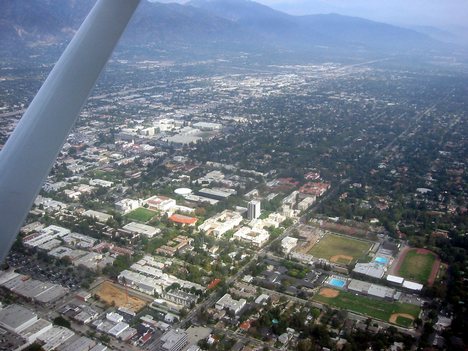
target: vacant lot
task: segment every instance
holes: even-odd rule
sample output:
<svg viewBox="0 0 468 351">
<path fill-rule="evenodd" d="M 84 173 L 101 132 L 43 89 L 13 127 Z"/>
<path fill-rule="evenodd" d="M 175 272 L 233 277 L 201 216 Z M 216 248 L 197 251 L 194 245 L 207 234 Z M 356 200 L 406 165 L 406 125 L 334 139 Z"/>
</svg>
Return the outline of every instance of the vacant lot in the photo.
<svg viewBox="0 0 468 351">
<path fill-rule="evenodd" d="M 133 310 L 134 311 L 139 311 L 151 301 L 146 301 L 130 294 L 130 292 L 128 296 L 128 304 L 125 289 L 122 287 L 109 281 L 106 281 L 101 284 L 95 289 L 94 293 L 99 296 L 100 300 L 105 302 L 110 305 L 114 305 L 118 307 L 125 307 Z"/>
<path fill-rule="evenodd" d="M 415 281 L 423 284 L 427 284 L 434 268 L 434 264 L 439 264 L 437 258 L 436 254 L 430 251 L 423 249 L 412 249 L 407 252 L 405 256 L 401 258 L 402 262 L 400 267 L 398 271 L 398 275 L 406 279 L 411 281 Z M 437 274 L 438 267 L 435 267 L 436 273 Z"/>
<path fill-rule="evenodd" d="M 338 295 L 334 297 L 327 297 L 320 293 L 314 296 L 314 300 L 341 309 L 359 313 L 370 317 L 378 319 L 405 327 L 411 324 L 408 320 L 413 320 L 419 316 L 420 307 L 405 303 L 385 301 L 385 300 L 371 298 L 340 290 Z"/>
<path fill-rule="evenodd" d="M 316 243 L 308 253 L 309 254 L 315 257 L 324 258 L 332 262 L 338 263 L 349 264 L 354 262 L 361 257 L 365 255 L 372 246 L 371 242 L 364 241 L 345 236 L 331 234 L 327 234 L 317 243 Z"/>
<path fill-rule="evenodd" d="M 157 213 L 154 211 L 149 210 L 145 208 L 141 207 L 127 214 L 126 217 L 127 219 L 138 222 L 145 223 L 151 220 Z"/>
</svg>

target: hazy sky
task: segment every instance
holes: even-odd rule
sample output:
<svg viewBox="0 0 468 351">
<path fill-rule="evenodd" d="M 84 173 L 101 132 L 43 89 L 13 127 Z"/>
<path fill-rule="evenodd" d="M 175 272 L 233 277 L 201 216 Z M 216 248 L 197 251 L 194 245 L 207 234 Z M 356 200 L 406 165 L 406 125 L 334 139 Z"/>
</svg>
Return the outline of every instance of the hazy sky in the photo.
<svg viewBox="0 0 468 351">
<path fill-rule="evenodd" d="M 458 25 L 463 26 L 468 26 L 468 0 L 257 0 L 261 3 L 296 14 L 303 14 L 321 12 L 337 12 L 343 14 L 357 16 L 387 22 L 409 25 L 419 25 L 450 26 Z"/>
<path fill-rule="evenodd" d="M 409 25 L 425 25 L 441 27 L 448 27 L 459 26 L 468 27 L 468 0 L 255 0 L 258 2 L 289 13 L 294 14 L 328 13 L 333 12 L 345 15 L 351 15 L 394 24 Z M 188 0 L 155 0 L 162 2 L 178 2 L 183 3 Z"/>
</svg>

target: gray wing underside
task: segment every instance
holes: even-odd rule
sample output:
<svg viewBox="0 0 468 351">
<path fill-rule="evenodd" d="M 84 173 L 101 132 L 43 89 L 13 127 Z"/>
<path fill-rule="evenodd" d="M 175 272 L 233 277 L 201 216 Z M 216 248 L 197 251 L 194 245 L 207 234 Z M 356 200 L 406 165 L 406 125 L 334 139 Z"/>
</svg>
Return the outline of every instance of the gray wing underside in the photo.
<svg viewBox="0 0 468 351">
<path fill-rule="evenodd" d="M 49 75 L 6 143 L 0 154 L 0 263 L 4 261 L 36 197 L 71 129 L 80 111 L 130 19 L 141 0 L 99 0 L 93 8 Z"/>
</svg>

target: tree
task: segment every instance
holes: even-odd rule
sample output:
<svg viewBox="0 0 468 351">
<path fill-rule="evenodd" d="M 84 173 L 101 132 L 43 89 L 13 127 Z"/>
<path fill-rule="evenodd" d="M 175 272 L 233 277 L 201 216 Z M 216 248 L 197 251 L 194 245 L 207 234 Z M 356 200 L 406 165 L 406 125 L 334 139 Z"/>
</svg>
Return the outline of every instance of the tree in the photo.
<svg viewBox="0 0 468 351">
<path fill-rule="evenodd" d="M 314 345 L 311 339 L 303 339 L 299 341 L 297 345 L 297 350 L 300 351 L 309 351 L 314 350 Z"/>
<path fill-rule="evenodd" d="M 56 325 L 60 326 L 71 329 L 71 324 L 68 320 L 61 316 L 57 316 L 53 321 L 53 324 Z"/>
<path fill-rule="evenodd" d="M 33 344 L 24 349 L 24 351 L 41 351 L 45 350 L 41 347 L 41 345 L 34 343 Z"/>
</svg>

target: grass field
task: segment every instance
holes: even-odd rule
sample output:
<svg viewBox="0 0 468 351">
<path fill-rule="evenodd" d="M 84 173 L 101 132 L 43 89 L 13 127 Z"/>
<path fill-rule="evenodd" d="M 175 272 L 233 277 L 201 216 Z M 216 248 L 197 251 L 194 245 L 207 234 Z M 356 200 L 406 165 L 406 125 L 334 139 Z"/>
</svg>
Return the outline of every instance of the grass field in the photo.
<svg viewBox="0 0 468 351">
<path fill-rule="evenodd" d="M 397 314 L 405 314 L 415 318 L 419 317 L 420 307 L 409 304 L 397 302 L 391 302 L 379 299 L 375 299 L 340 290 L 338 295 L 334 297 L 327 297 L 320 294 L 316 294 L 313 299 L 319 302 L 324 303 L 333 307 L 359 313 L 370 317 L 382 320 L 382 321 L 391 322 L 392 315 Z M 410 324 L 411 318 L 396 317 L 395 324 L 406 327 Z"/>
<path fill-rule="evenodd" d="M 413 320 L 411 319 L 399 316 L 396 319 L 396 323 L 394 323 L 407 328 L 409 327 L 413 324 Z"/>
<path fill-rule="evenodd" d="M 333 262 L 348 264 L 355 262 L 358 259 L 366 254 L 371 247 L 373 243 L 354 239 L 349 237 L 331 234 L 326 234 L 319 242 L 312 247 L 308 254 L 321 258 L 324 258 Z"/>
<path fill-rule="evenodd" d="M 435 254 L 429 252 L 427 253 L 422 253 L 418 252 L 418 249 L 413 249 L 408 251 L 404 259 L 398 272 L 398 275 L 412 281 L 415 281 L 421 283 L 426 284 L 431 274 L 432 268 L 435 262 L 436 258 Z"/>
<path fill-rule="evenodd" d="M 105 302 L 110 305 L 114 305 L 118 307 L 124 307 L 132 309 L 134 311 L 139 311 L 150 302 L 146 301 L 130 294 L 128 295 L 128 304 L 126 294 L 124 288 L 112 283 L 109 281 L 105 281 L 98 286 L 94 293 L 99 296 L 100 300 Z"/>
<path fill-rule="evenodd" d="M 154 211 L 152 211 L 142 207 L 140 207 L 129 213 L 125 216 L 128 219 L 134 221 L 145 223 L 152 219 L 157 213 Z"/>
</svg>

